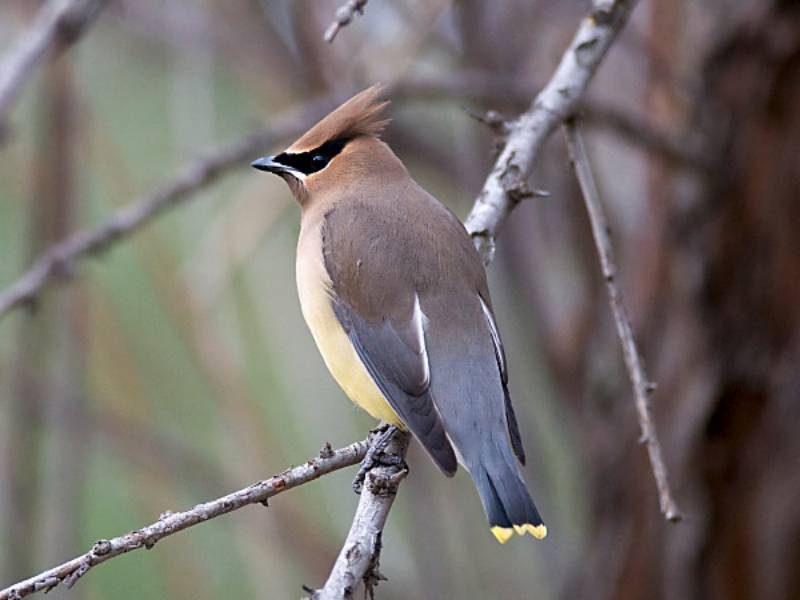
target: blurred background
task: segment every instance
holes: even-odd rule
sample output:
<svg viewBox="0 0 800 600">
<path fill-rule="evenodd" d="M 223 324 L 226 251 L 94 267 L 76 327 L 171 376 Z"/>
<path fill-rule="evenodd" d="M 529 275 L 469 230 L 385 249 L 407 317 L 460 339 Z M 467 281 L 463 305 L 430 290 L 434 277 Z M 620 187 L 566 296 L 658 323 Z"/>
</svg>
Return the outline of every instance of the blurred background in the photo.
<svg viewBox="0 0 800 600">
<path fill-rule="evenodd" d="M 584 107 L 589 149 L 613 229 L 623 291 L 651 378 L 659 383 L 652 403 L 682 522 L 672 526 L 662 518 L 605 292 L 584 210 L 560 135 L 552 136 L 531 183 L 552 193 L 517 207 L 502 234 L 489 277 L 510 366 L 512 392 L 529 459 L 525 474 L 550 531 L 546 542 L 517 538 L 502 547 L 491 537 L 468 475 L 445 480 L 416 445 L 384 538 L 379 598 L 800 599 L 800 201 L 800 13 L 791 0 L 643 0 L 596 76 Z M 0 320 L 0 589 L 84 551 L 97 539 L 112 537 L 305 461 L 329 440 L 336 448 L 363 437 L 374 422 L 350 404 L 328 374 L 301 317 L 293 278 L 299 213 L 283 181 L 249 170 L 245 160 L 100 258 L 82 263 L 70 284 L 50 287 L 33 310 L 19 309 Z M 16 103 L 0 139 L 0 289 L 7 287 L 46 247 L 77 229 L 97 227 L 117 209 L 169 183 L 181 167 L 261 128 L 280 123 L 278 136 L 247 158 L 279 150 L 340 100 L 378 80 L 392 85 L 392 123 L 385 137 L 420 183 L 464 218 L 492 164 L 494 137 L 471 113 L 519 114 L 549 76 L 590 5 L 589 1 L 376 0 L 328 46 L 321 38 L 339 3 L 326 0 L 112 0 L 77 45 L 45 63 Z M 350 468 L 273 499 L 268 509 L 248 507 L 101 566 L 57 598 L 295 598 L 324 581 L 348 530 L 356 502 Z M 0 58 L 30 25 L 40 3 L 29 0 L 0 2 Z"/>
</svg>

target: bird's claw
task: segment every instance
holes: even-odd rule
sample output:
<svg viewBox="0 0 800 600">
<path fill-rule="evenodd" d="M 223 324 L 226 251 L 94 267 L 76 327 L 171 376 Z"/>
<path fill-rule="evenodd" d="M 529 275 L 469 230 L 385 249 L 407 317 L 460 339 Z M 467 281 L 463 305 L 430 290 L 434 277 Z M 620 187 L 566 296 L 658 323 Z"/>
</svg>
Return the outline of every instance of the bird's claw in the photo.
<svg viewBox="0 0 800 600">
<path fill-rule="evenodd" d="M 390 425 L 385 425 L 374 430 L 375 435 L 354 479 L 352 485 L 353 489 L 356 494 L 360 494 L 367 474 L 372 468 L 379 465 L 390 466 L 400 466 L 406 469 L 404 460 L 398 456 L 385 454 L 384 451 L 389 442 L 397 430 L 397 427 Z"/>
</svg>

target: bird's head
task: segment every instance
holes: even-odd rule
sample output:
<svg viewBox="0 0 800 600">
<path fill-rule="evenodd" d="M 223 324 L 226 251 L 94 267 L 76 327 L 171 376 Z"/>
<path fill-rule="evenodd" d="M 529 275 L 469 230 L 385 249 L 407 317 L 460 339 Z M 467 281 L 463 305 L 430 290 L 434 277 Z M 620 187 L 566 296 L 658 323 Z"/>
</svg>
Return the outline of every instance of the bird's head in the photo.
<svg viewBox="0 0 800 600">
<path fill-rule="evenodd" d="M 341 191 L 378 173 L 387 173 L 399 163 L 386 145 L 379 141 L 380 135 L 390 120 L 381 118 L 381 113 L 390 103 L 379 98 L 384 86 L 376 84 L 352 97 L 322 119 L 285 150 L 277 155 L 264 156 L 251 163 L 252 167 L 279 175 L 286 181 L 297 200 L 304 206 L 312 197 L 331 191 Z"/>
</svg>

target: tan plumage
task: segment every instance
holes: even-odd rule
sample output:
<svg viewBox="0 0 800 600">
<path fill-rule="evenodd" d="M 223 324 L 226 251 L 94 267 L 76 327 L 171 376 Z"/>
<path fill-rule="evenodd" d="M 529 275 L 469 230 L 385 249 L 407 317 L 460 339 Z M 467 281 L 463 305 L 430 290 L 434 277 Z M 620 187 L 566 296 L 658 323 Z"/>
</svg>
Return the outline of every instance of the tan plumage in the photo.
<svg viewBox="0 0 800 600">
<path fill-rule="evenodd" d="M 300 204 L 302 215 L 297 258 L 297 283 L 303 313 L 329 370 L 349 397 L 375 417 L 411 430 L 444 473 L 451 476 L 457 468 L 456 455 L 472 476 L 496 538 L 503 543 L 515 532 L 544 537 L 546 530 L 522 480 L 516 458 L 524 462 L 524 454 L 508 391 L 505 358 L 493 314 L 483 265 L 463 226 L 451 212 L 416 184 L 398 158 L 378 137 L 389 121 L 379 116 L 388 103 L 379 101 L 380 87 L 374 86 L 356 95 L 323 119 L 281 154 L 256 161 L 252 166 L 279 174 L 286 180 Z"/>
<path fill-rule="evenodd" d="M 389 101 L 380 101 L 381 85 L 376 84 L 351 98 L 334 111 L 330 113 L 296 141 L 285 151 L 289 153 L 297 153 L 312 150 L 332 139 L 347 137 L 354 138 L 360 136 L 366 136 L 379 137 L 391 119 L 381 119 L 380 114 L 389 105 Z"/>
</svg>

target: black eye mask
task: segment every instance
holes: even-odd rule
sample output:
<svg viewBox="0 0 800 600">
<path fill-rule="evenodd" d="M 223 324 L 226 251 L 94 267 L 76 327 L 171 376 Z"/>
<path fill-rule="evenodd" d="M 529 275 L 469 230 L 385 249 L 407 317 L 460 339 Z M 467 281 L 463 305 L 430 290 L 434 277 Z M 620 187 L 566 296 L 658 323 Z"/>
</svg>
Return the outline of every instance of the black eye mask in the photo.
<svg viewBox="0 0 800 600">
<path fill-rule="evenodd" d="M 335 156 L 339 154 L 349 140 L 343 139 L 338 140 L 332 140 L 325 143 L 313 150 L 301 153 L 283 153 L 274 157 L 274 162 L 290 167 L 306 175 L 319 171 L 326 167 Z"/>
</svg>

